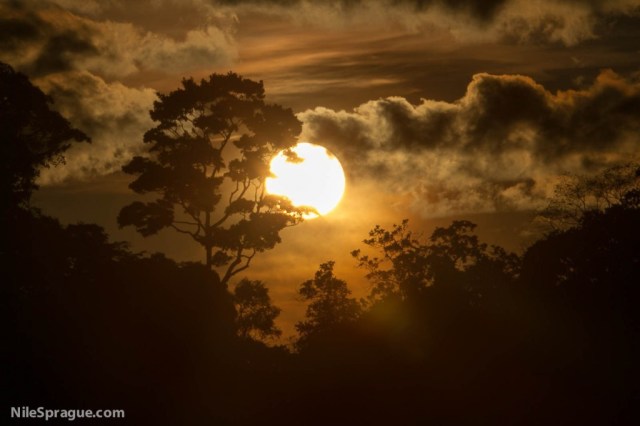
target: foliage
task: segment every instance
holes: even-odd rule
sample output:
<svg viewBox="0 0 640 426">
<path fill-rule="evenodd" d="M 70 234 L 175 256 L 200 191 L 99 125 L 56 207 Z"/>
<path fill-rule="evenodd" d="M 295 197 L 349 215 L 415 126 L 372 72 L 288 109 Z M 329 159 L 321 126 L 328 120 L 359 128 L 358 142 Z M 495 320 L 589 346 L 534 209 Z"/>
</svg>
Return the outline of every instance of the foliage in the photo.
<svg viewBox="0 0 640 426">
<path fill-rule="evenodd" d="M 553 197 L 545 208 L 538 213 L 538 220 L 546 224 L 553 230 L 565 229 L 579 225 L 584 215 L 590 212 L 600 211 L 622 202 L 624 197 L 629 197 L 640 192 L 640 163 L 630 162 L 609 168 L 594 176 L 565 175 L 555 189 Z"/>
<path fill-rule="evenodd" d="M 635 275 L 640 263 L 640 247 L 637 243 L 640 239 L 640 227 L 636 226 L 640 213 L 640 206 L 637 189 L 629 189 L 620 195 L 618 201 L 603 209 L 584 212 L 576 226 L 549 234 L 535 243 L 528 249 L 523 261 L 523 281 L 532 288 L 541 291 L 553 289 L 585 294 L 592 291 L 596 291 L 602 294 L 628 281 L 629 277 Z M 637 287 L 635 283 L 629 290 Z M 627 300 L 636 300 L 633 296 Z"/>
<path fill-rule="evenodd" d="M 262 281 L 252 281 L 244 278 L 234 287 L 233 298 L 237 312 L 236 321 L 239 336 L 245 339 L 251 337 L 259 339 L 276 338 L 282 334 L 281 330 L 275 325 L 275 320 L 280 313 L 281 309 L 273 305 L 266 286 Z"/>
<path fill-rule="evenodd" d="M 137 177 L 129 187 L 138 194 L 159 194 L 159 198 L 150 202 L 135 202 L 121 209 L 118 219 L 120 227 L 132 225 L 144 236 L 152 235 L 167 227 L 189 236 L 205 249 L 207 267 L 223 269 L 221 281 L 225 284 L 234 276 L 248 267 L 256 254 L 272 248 L 281 241 L 279 231 L 302 220 L 303 210 L 294 208 L 288 200 L 265 194 L 265 179 L 269 174 L 269 160 L 276 152 L 293 146 L 301 127 L 291 110 L 265 103 L 263 84 L 229 73 L 225 75 L 214 74 L 197 84 L 193 79 L 182 80 L 182 87 L 168 94 L 161 94 L 150 115 L 159 124 L 144 135 L 144 142 L 149 145 L 149 157 L 134 157 L 122 170 Z"/>
<path fill-rule="evenodd" d="M 346 282 L 336 277 L 333 272 L 335 262 L 330 261 L 321 264 L 313 279 L 303 282 L 300 287 L 299 294 L 302 300 L 309 302 L 307 307 L 305 320 L 297 323 L 296 328 L 300 335 L 299 344 L 303 345 L 305 341 L 315 334 L 323 333 L 342 325 L 355 321 L 360 315 L 362 308 L 361 303 L 351 297 L 351 292 L 348 288 Z"/>
<path fill-rule="evenodd" d="M 477 279 L 479 271 L 492 272 L 503 276 L 516 277 L 519 257 L 496 246 L 492 246 L 479 242 L 478 237 L 472 233 L 477 225 L 467 221 L 455 221 L 447 228 L 436 228 L 427 241 L 420 241 L 408 227 L 408 220 L 404 219 L 400 225 L 394 224 L 389 232 L 377 224 L 369 233 L 369 238 L 363 240 L 364 244 L 378 251 L 380 256 L 363 255 L 361 250 L 355 250 L 350 254 L 358 260 L 358 265 L 368 271 L 367 277 L 373 284 L 371 300 L 397 295 L 403 299 L 415 297 L 432 285 L 458 285 L 478 298 L 490 283 L 484 283 L 484 290 Z"/>
<path fill-rule="evenodd" d="M 18 210 L 13 216 L 11 233 L 5 235 L 8 249 L 0 251 L 4 272 L 0 290 L 3 310 L 7 318 L 6 345 L 12 349 L 3 354 L 6 384 L 13 400 L 39 400 L 51 405 L 94 406 L 100 402 L 125 409 L 130 422 L 143 425 L 151 418 L 154 423 L 177 422 L 186 415 L 204 415 L 201 407 L 211 406 L 211 411 L 222 408 L 210 399 L 223 391 L 213 390 L 205 393 L 196 390 L 202 381 L 215 382 L 224 388 L 231 370 L 227 363 L 221 367 L 221 358 L 229 358 L 235 339 L 234 310 L 231 297 L 212 271 L 200 264 L 179 264 L 161 255 L 142 255 L 130 252 L 126 244 L 110 242 L 103 228 L 92 224 L 64 225 L 33 210 Z M 172 409 L 156 413 L 158 404 Z M 65 387 L 57 386 L 60 377 L 65 377 Z M 153 393 L 139 392 L 153 386 Z"/>
<path fill-rule="evenodd" d="M 71 126 L 69 122 L 57 112 L 51 109 L 52 100 L 30 82 L 26 76 L 13 70 L 11 66 L 0 62 L 0 139 L 2 143 L 0 154 L 2 161 L 1 175 L 2 185 L 0 199 L 9 206 L 25 205 L 33 192 L 39 186 L 35 183 L 41 168 L 64 163 L 63 153 L 75 142 L 90 141 L 85 134 Z"/>
</svg>

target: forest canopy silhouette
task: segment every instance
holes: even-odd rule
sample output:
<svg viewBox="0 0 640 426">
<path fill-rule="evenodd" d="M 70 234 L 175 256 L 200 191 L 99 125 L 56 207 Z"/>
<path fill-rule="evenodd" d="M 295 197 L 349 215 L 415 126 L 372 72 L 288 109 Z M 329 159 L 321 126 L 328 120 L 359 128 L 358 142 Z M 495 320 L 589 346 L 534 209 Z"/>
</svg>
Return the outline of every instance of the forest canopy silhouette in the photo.
<svg viewBox="0 0 640 426">
<path fill-rule="evenodd" d="M 150 114 L 157 124 L 144 135 L 150 155 L 135 157 L 123 170 L 136 176 L 130 187 L 138 194 L 157 193 L 158 199 L 124 206 L 117 220 L 147 236 L 167 227 L 189 235 L 205 249 L 204 262 L 179 263 L 160 253 L 136 253 L 124 242 L 113 242 L 102 227 L 88 223 L 64 225 L 29 204 L 39 169 L 60 163 L 68 146 L 91 140 L 52 108 L 52 101 L 9 65 L 0 63 L 0 107 L 3 201 L 2 288 L 7 334 L 3 355 L 7 406 L 114 407 L 127 409 L 127 424 L 317 425 L 408 424 L 624 424 L 637 414 L 640 391 L 640 289 L 640 164 L 617 165 L 596 176 L 566 178 L 539 218 L 554 226 L 520 255 L 480 240 L 471 221 L 457 220 L 426 235 L 402 217 L 391 228 L 375 225 L 363 242 L 353 241 L 353 263 L 366 272 L 372 290 L 365 299 L 354 298 L 347 282 L 335 275 L 333 259 L 321 264 L 314 276 L 299 284 L 299 296 L 307 305 L 306 317 L 295 326 L 299 334 L 291 348 L 278 344 L 276 319 L 282 309 L 274 306 L 266 282 L 247 278 L 231 281 L 240 272 L 249 273 L 252 256 L 280 244 L 279 231 L 302 220 L 301 212 L 282 199 L 265 195 L 261 188 L 268 173 L 268 156 L 293 145 L 300 125 L 289 109 L 264 103 L 264 85 L 235 74 L 214 74 L 199 83 L 187 78 L 177 90 L 160 97 Z"/>
</svg>

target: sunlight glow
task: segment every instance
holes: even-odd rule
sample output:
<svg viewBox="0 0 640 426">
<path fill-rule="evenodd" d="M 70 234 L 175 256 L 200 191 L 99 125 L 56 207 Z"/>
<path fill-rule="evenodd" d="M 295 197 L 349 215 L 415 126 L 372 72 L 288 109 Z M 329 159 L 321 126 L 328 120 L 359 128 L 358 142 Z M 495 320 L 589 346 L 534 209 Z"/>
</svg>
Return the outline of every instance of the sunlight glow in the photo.
<svg viewBox="0 0 640 426">
<path fill-rule="evenodd" d="M 304 142 L 298 144 L 291 149 L 301 161 L 296 160 L 292 161 L 282 151 L 271 160 L 270 169 L 273 176 L 266 179 L 266 188 L 268 193 L 288 197 L 296 207 L 308 206 L 315 208 L 320 215 L 326 215 L 338 205 L 343 195 L 345 188 L 345 175 L 339 160 L 324 147 Z M 310 213 L 306 218 L 313 218 L 318 216 Z"/>
</svg>

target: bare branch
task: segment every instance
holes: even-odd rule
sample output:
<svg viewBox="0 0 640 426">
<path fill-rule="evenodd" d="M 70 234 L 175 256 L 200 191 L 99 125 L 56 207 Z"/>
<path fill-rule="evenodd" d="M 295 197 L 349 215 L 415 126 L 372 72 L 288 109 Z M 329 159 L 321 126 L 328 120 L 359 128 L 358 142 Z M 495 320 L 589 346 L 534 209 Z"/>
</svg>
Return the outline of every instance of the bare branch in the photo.
<svg viewBox="0 0 640 426">
<path fill-rule="evenodd" d="M 199 226 L 198 223 L 185 221 L 173 221 L 174 224 L 190 225 L 193 226 Z"/>
<path fill-rule="evenodd" d="M 193 219 L 198 227 L 198 228 L 196 232 L 197 233 L 204 231 L 204 226 L 198 215 L 191 213 L 187 206 L 183 200 L 178 200 L 177 202 L 183 209 L 183 211 Z M 174 221 L 174 223 L 178 223 L 180 222 Z"/>
<path fill-rule="evenodd" d="M 245 264 L 231 272 L 230 276 L 228 277 L 230 278 L 243 271 L 250 267 L 250 264 L 255 255 L 256 255 L 257 251 L 256 249 L 252 249 L 252 251 L 251 255 L 241 255 L 240 258 L 242 258 L 246 259 Z"/>
<path fill-rule="evenodd" d="M 175 230 L 180 233 L 186 234 L 191 236 L 195 239 L 199 238 L 198 237 L 197 233 L 192 232 L 182 229 L 173 224 L 168 225 Z"/>
<path fill-rule="evenodd" d="M 235 189 L 231 192 L 228 201 L 230 205 L 233 200 L 233 196 L 238 192 L 239 188 L 239 183 L 240 182 L 236 181 L 236 185 Z"/>
</svg>

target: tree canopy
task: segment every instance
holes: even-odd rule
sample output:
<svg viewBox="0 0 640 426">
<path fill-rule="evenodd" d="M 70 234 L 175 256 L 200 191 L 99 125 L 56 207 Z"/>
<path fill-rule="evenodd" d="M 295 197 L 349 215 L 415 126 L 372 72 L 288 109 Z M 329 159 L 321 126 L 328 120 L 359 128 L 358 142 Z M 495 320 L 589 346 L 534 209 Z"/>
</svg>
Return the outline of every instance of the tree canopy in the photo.
<svg viewBox="0 0 640 426">
<path fill-rule="evenodd" d="M 558 230 L 578 226 L 585 214 L 602 211 L 615 205 L 630 201 L 631 196 L 637 198 L 640 193 L 640 164 L 636 162 L 629 162 L 608 168 L 593 176 L 564 175 L 554 191 L 554 195 L 549 201 L 548 205 L 539 212 L 537 219 L 549 225 L 552 230 Z"/>
<path fill-rule="evenodd" d="M 24 205 L 37 187 L 36 180 L 42 167 L 47 167 L 64 162 L 63 153 L 75 142 L 89 142 L 89 137 L 79 130 L 72 127 L 68 121 L 52 108 L 53 101 L 38 88 L 34 86 L 24 74 L 15 71 L 10 65 L 0 62 L 0 141 L 0 154 L 2 161 L 0 172 L 2 184 L 0 196 L 8 206 Z"/>
<path fill-rule="evenodd" d="M 136 156 L 123 169 L 127 174 L 138 175 L 129 187 L 138 194 L 159 194 L 155 201 L 137 201 L 123 208 L 118 217 L 119 226 L 133 225 L 144 236 L 152 235 L 166 227 L 189 236 L 205 249 L 207 267 L 222 269 L 221 281 L 226 284 L 230 278 L 248 268 L 255 254 L 272 248 L 281 241 L 279 233 L 282 229 L 300 222 L 304 211 L 293 207 L 286 198 L 265 194 L 265 180 L 269 175 L 269 160 L 278 152 L 294 146 L 302 125 L 291 111 L 278 105 L 266 103 L 263 83 L 250 80 L 233 73 L 214 74 L 198 83 L 191 79 L 182 80 L 182 87 L 168 94 L 160 94 L 150 115 L 158 125 L 145 133 L 144 142 L 149 145 L 148 156 Z"/>
<path fill-rule="evenodd" d="M 236 322 L 239 336 L 246 339 L 250 337 L 260 339 L 277 338 L 283 333 L 275 324 L 275 320 L 280 313 L 281 309 L 273 305 L 269 294 L 268 289 L 262 281 L 254 281 L 244 278 L 235 287 L 233 293 L 233 300 L 235 304 L 237 313 Z"/>
<path fill-rule="evenodd" d="M 369 238 L 363 240 L 364 244 L 377 251 L 378 255 L 364 254 L 359 248 L 351 253 L 357 260 L 359 266 L 367 270 L 367 277 L 373 284 L 371 299 L 378 299 L 396 295 L 404 299 L 416 297 L 433 285 L 442 285 L 457 286 L 470 295 L 478 296 L 492 286 L 491 282 L 507 277 L 513 277 L 517 274 L 518 257 L 499 247 L 480 242 L 474 232 L 476 225 L 468 221 L 455 221 L 447 228 L 437 227 L 428 239 L 422 240 L 413 234 L 406 219 L 399 224 L 393 224 L 391 231 L 377 225 L 369 233 Z M 487 276 L 488 272 L 494 276 L 483 281 L 480 277 Z"/>
<path fill-rule="evenodd" d="M 299 294 L 302 300 L 309 302 L 306 313 L 306 319 L 297 323 L 295 327 L 300 335 L 299 344 L 302 344 L 313 335 L 329 331 L 333 328 L 347 324 L 356 320 L 360 314 L 362 307 L 361 303 L 352 297 L 345 281 L 337 278 L 334 274 L 333 269 L 336 262 L 331 261 L 321 264 L 313 279 L 303 282 L 300 287 Z"/>
</svg>

